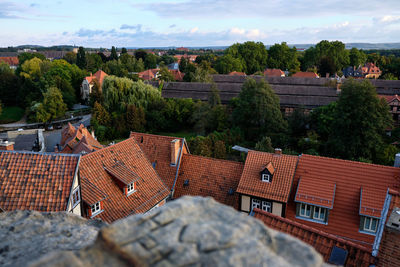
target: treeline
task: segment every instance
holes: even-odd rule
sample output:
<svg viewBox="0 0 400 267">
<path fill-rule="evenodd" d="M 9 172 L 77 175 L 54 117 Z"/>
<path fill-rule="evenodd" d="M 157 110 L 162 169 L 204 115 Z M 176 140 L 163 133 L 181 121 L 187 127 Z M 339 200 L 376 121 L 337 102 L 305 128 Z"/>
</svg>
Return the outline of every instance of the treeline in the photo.
<svg viewBox="0 0 400 267">
<path fill-rule="evenodd" d="M 286 119 L 280 111 L 279 100 L 271 88 L 264 80 L 256 81 L 250 78 L 244 83 L 241 93 L 227 105 L 222 105 L 216 87 L 212 89 L 207 102 L 195 101 L 191 99 L 163 99 L 159 90 L 143 83 L 113 76 L 105 78 L 102 92 L 97 91 L 91 96 L 95 99 L 92 122 L 99 140 L 111 140 L 128 137 L 130 131 L 172 134 L 182 132 L 194 133 L 198 137 L 188 138 L 191 153 L 205 156 L 228 159 L 240 159 L 240 153 L 231 150 L 233 145 L 239 145 L 252 149 L 270 152 L 277 147 L 282 148 L 285 154 L 293 154 L 304 153 L 391 165 L 398 148 L 390 143 L 400 137 L 395 130 L 392 138 L 386 135 L 385 130 L 393 124 L 386 102 L 378 98 L 374 87 L 367 81 L 362 82 L 351 80 L 342 85 L 342 92 L 338 101 L 309 113 L 302 109 L 297 109 Z"/>
</svg>

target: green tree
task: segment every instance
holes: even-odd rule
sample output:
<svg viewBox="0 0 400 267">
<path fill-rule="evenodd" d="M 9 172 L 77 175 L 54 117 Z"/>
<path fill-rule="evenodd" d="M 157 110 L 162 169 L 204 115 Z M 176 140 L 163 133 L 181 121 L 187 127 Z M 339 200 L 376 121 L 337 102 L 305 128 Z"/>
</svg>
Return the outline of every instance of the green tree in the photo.
<svg viewBox="0 0 400 267">
<path fill-rule="evenodd" d="M 389 108 L 384 99 L 378 99 L 375 87 L 367 80 L 361 82 L 351 79 L 345 82 L 342 86 L 342 90 L 337 104 L 329 138 L 330 150 L 333 156 L 337 156 L 346 159 L 352 159 L 356 160 L 360 158 L 371 159 L 376 162 L 379 153 L 384 147 L 384 143 L 385 129 L 391 126 L 392 122 L 391 116 L 389 112 Z"/>
<path fill-rule="evenodd" d="M 297 51 L 295 47 L 291 48 L 289 48 L 285 41 L 280 44 L 276 44 L 270 47 L 268 51 L 268 57 L 267 64 L 268 68 L 277 68 L 282 70 L 286 70 L 286 69 L 293 73 L 299 71 L 300 69 L 300 63 L 297 57 Z"/>
<path fill-rule="evenodd" d="M 241 72 L 244 70 L 244 63 L 243 59 L 239 58 L 236 58 L 229 54 L 226 55 L 218 57 L 215 63 L 215 68 L 219 74 L 227 74 L 234 71 Z"/>
<path fill-rule="evenodd" d="M 135 105 L 131 104 L 127 106 L 126 117 L 127 129 L 130 131 L 134 131 L 141 132 L 145 130 L 145 122 L 146 124 L 145 116 L 145 112 L 143 108 L 141 107 L 137 108 Z"/>
<path fill-rule="evenodd" d="M 175 81 L 175 79 L 173 75 L 168 69 L 169 68 L 165 67 L 166 66 L 160 68 L 160 80 L 167 81 L 167 82 L 171 81 Z"/>
<path fill-rule="evenodd" d="M 358 67 L 358 66 L 363 64 L 366 62 L 367 58 L 367 56 L 363 51 L 359 50 L 358 49 L 353 47 L 350 51 L 349 54 L 350 66 Z"/>
<path fill-rule="evenodd" d="M 226 159 L 226 147 L 224 141 L 220 140 L 219 140 L 215 142 L 214 147 L 214 158 L 221 159 Z"/>
<path fill-rule="evenodd" d="M 121 54 L 127 54 L 127 50 L 124 46 L 121 51 Z"/>
<path fill-rule="evenodd" d="M 135 51 L 135 56 L 137 60 L 142 59 L 142 61 L 144 61 L 147 54 L 147 52 L 145 50 L 141 49 Z"/>
<path fill-rule="evenodd" d="M 270 153 L 274 152 L 274 148 L 272 146 L 271 138 L 267 136 L 263 136 L 261 140 L 257 142 L 255 146 L 255 150 L 260 151 L 266 152 L 270 152 Z"/>
<path fill-rule="evenodd" d="M 87 65 L 86 54 L 84 49 L 81 45 L 81 47 L 79 47 L 77 55 L 76 64 L 80 69 L 85 69 Z"/>
<path fill-rule="evenodd" d="M 44 122 L 48 122 L 60 117 L 64 115 L 67 109 L 66 105 L 63 101 L 61 92 L 58 88 L 54 87 L 50 87 L 47 91 L 43 93 L 43 102 L 39 104 L 37 109 L 36 116 L 37 121 Z"/>
<path fill-rule="evenodd" d="M 116 53 L 116 49 L 113 45 L 111 51 L 111 52 L 109 60 L 118 60 L 117 51 Z"/>
<path fill-rule="evenodd" d="M 40 59 L 36 57 L 26 61 L 21 65 L 21 69 L 20 76 L 33 80 L 39 80 L 42 74 L 42 65 L 43 61 Z"/>
<path fill-rule="evenodd" d="M 92 113 L 93 119 L 96 120 L 97 123 L 104 126 L 108 126 L 110 124 L 111 120 L 110 114 L 106 111 L 106 110 L 100 103 L 96 102 L 95 102 Z"/>
<path fill-rule="evenodd" d="M 21 65 L 26 61 L 35 58 L 37 58 L 43 61 L 46 59 L 44 55 L 40 53 L 31 53 L 25 52 L 18 55 L 19 65 Z"/>
<path fill-rule="evenodd" d="M 150 53 L 146 55 L 144 60 L 144 64 L 146 69 L 153 69 L 157 67 L 157 56 L 153 54 L 150 54 Z"/>
<path fill-rule="evenodd" d="M 244 62 L 243 69 L 246 74 L 252 74 L 258 71 L 262 71 L 266 68 L 268 56 L 268 53 L 265 46 L 262 42 L 253 42 L 249 41 L 242 44 L 237 43 L 233 45 L 226 50 L 226 55 L 234 56 L 232 57 L 241 59 Z"/>
<path fill-rule="evenodd" d="M 93 73 L 102 68 L 103 62 L 101 58 L 98 54 L 94 53 L 87 55 L 87 59 L 86 70 L 87 70 Z"/>
<path fill-rule="evenodd" d="M 63 59 L 67 61 L 68 63 L 72 64 L 76 64 L 77 58 L 77 54 L 73 52 L 68 52 L 64 55 Z"/>
<path fill-rule="evenodd" d="M 288 124 L 283 119 L 280 109 L 279 99 L 270 86 L 265 80 L 255 81 L 254 79 L 248 78 L 242 87 L 242 90 L 239 95 L 232 114 L 234 125 L 240 127 L 243 132 L 246 139 L 249 140 L 257 140 L 262 136 L 285 132 Z"/>
</svg>

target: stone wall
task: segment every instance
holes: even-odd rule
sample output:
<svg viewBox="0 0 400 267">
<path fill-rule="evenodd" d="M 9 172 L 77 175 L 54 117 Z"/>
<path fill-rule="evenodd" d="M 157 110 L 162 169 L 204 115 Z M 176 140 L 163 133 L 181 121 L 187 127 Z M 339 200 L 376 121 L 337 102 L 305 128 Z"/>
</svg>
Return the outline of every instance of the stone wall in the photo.
<svg viewBox="0 0 400 267">
<path fill-rule="evenodd" d="M 191 197 L 182 197 L 148 213 L 131 216 L 104 227 L 100 231 L 95 242 L 84 249 L 82 243 L 91 244 L 93 235 L 82 236 L 83 226 L 91 225 L 89 232 L 96 229 L 93 222 L 87 222 L 73 215 L 59 214 L 39 214 L 35 212 L 17 212 L 10 216 L 9 213 L 0 214 L 1 220 L 11 217 L 15 218 L 1 223 L 1 236 L 9 235 L 9 248 L 5 252 L 3 240 L 0 264 L 11 266 L 25 265 L 36 266 L 222 266 L 324 266 L 322 258 L 312 247 L 288 235 L 269 229 L 260 221 L 221 204 L 211 198 Z M 56 252 L 48 254 L 51 243 Z M 24 228 L 16 228 L 16 224 L 25 224 Z M 45 254 L 45 256 L 33 262 L 38 256 Z M 70 240 L 76 240 L 76 247 Z M 61 248 L 69 251 L 59 252 Z M 54 227 L 59 223 L 61 227 Z M 19 237 L 11 241 L 14 236 Z"/>
</svg>

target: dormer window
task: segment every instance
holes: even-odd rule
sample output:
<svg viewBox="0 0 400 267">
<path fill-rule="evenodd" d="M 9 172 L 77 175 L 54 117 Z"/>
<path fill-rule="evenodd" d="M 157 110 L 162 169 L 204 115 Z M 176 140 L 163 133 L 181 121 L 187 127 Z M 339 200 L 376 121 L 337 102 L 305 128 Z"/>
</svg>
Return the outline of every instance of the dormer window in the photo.
<svg viewBox="0 0 400 267">
<path fill-rule="evenodd" d="M 266 165 L 265 165 L 261 171 L 261 181 L 271 183 L 272 181 L 272 177 L 274 173 L 275 169 L 272 164 L 272 162 L 270 162 Z"/>
<path fill-rule="evenodd" d="M 99 201 L 92 205 L 90 205 L 90 209 L 89 212 L 90 218 L 91 218 L 97 215 L 103 211 L 101 201 Z"/>
<path fill-rule="evenodd" d="M 379 220 L 380 219 L 371 217 L 365 216 L 361 216 L 360 229 L 361 232 L 369 233 L 374 234 L 376 233 L 379 223 Z"/>
<path fill-rule="evenodd" d="M 270 175 L 268 174 L 262 174 L 262 181 L 265 182 L 271 182 L 270 179 Z"/>
<path fill-rule="evenodd" d="M 135 192 L 135 183 L 129 183 L 131 184 L 127 185 L 127 195 L 129 195 L 134 192 Z"/>
</svg>

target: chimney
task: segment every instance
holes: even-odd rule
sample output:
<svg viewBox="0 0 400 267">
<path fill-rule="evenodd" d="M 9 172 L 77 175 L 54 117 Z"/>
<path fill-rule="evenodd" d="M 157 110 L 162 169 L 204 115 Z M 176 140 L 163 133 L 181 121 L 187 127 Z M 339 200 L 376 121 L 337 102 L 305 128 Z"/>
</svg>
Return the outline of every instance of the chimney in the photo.
<svg viewBox="0 0 400 267">
<path fill-rule="evenodd" d="M 178 160 L 179 153 L 180 147 L 180 139 L 176 139 L 172 141 L 171 142 L 171 161 L 170 165 L 175 166 L 177 164 Z"/>
<path fill-rule="evenodd" d="M 397 153 L 395 156 L 394 167 L 400 167 L 400 153 Z"/>
<path fill-rule="evenodd" d="M 278 148 L 275 148 L 274 150 L 274 154 L 281 155 L 282 153 L 282 149 Z"/>
<path fill-rule="evenodd" d="M 14 142 L 10 142 L 6 140 L 7 141 L 0 140 L 0 150 L 5 150 L 10 151 L 14 150 Z"/>
</svg>

